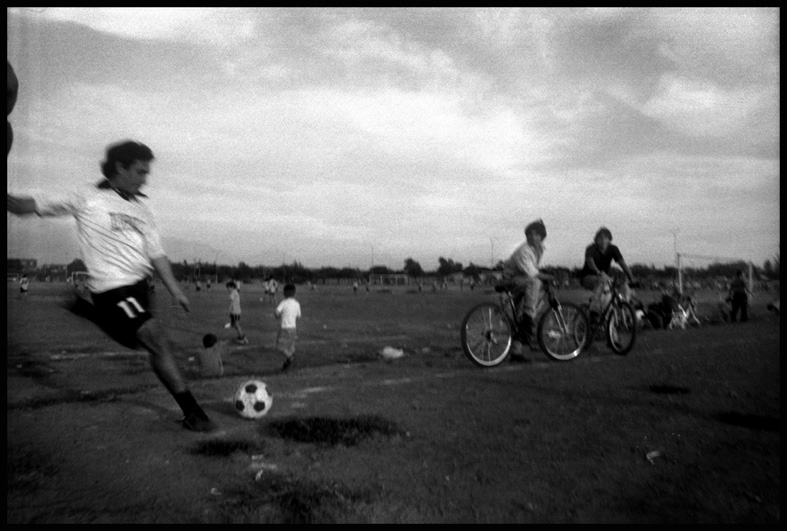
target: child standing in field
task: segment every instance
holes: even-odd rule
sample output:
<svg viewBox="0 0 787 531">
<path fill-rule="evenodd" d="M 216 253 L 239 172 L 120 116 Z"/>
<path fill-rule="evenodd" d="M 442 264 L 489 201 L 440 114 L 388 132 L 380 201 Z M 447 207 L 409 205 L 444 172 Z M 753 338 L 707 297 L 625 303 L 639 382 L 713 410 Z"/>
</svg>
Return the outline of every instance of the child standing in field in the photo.
<svg viewBox="0 0 787 531">
<path fill-rule="evenodd" d="M 20 297 L 24 297 L 27 295 L 29 288 L 29 280 L 27 276 L 27 274 L 23 274 L 20 280 Z"/>
<path fill-rule="evenodd" d="M 301 310 L 299 302 L 294 297 L 296 289 L 293 284 L 287 284 L 284 288 L 284 298 L 274 311 L 274 316 L 281 321 L 277 337 L 276 346 L 277 350 L 283 353 L 286 359 L 282 367 L 282 371 L 286 371 L 293 362 L 295 350 L 296 330 L 296 325 L 297 319 L 301 317 Z"/>
<path fill-rule="evenodd" d="M 236 343 L 241 344 L 248 344 L 249 342 L 242 330 L 240 322 L 241 314 L 240 296 L 235 281 L 229 281 L 226 285 L 230 294 L 230 326 L 238 331 L 238 336 L 235 340 Z"/>
</svg>

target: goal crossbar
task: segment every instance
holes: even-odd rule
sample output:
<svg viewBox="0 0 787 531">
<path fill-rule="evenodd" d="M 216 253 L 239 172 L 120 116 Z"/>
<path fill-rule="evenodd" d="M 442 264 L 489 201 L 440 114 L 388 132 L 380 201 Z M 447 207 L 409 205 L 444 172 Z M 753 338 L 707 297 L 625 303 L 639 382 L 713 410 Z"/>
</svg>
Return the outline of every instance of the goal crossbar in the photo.
<svg viewBox="0 0 787 531">
<path fill-rule="evenodd" d="M 740 258 L 736 258 L 719 256 L 713 256 L 693 254 L 681 253 L 677 253 L 678 288 L 680 293 L 684 294 L 683 272 L 684 268 L 682 259 L 695 259 L 721 262 L 724 261 L 734 263 L 743 263 L 747 265 L 747 283 L 750 291 L 753 291 L 753 263 L 749 261 Z"/>
</svg>

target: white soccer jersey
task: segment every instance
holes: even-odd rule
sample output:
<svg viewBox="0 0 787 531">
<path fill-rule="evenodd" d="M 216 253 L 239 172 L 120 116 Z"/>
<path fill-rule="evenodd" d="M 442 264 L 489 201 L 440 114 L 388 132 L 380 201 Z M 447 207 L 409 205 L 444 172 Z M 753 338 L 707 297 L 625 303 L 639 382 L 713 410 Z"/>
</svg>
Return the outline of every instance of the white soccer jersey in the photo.
<svg viewBox="0 0 787 531">
<path fill-rule="evenodd" d="M 82 256 L 90 275 L 87 284 L 89 291 L 99 293 L 120 287 L 135 284 L 153 272 L 151 260 L 165 255 L 151 210 L 143 203 L 144 195 L 127 201 L 111 188 L 94 186 L 70 194 L 64 199 L 36 198 L 36 214 L 43 217 L 72 215 L 76 220 Z"/>
<path fill-rule="evenodd" d="M 288 328 L 292 329 L 296 328 L 296 319 L 301 317 L 301 310 L 299 302 L 292 297 L 286 298 L 280 302 L 275 311 L 275 315 L 281 318 L 281 328 Z"/>
</svg>

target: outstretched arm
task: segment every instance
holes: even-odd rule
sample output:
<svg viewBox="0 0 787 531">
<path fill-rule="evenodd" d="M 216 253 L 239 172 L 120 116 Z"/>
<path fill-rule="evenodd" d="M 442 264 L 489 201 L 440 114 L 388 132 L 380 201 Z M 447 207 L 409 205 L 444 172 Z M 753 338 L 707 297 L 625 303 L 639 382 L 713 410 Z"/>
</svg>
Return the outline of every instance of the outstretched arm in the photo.
<svg viewBox="0 0 787 531">
<path fill-rule="evenodd" d="M 36 213 L 36 202 L 32 197 L 16 196 L 7 193 L 7 211 L 17 215 L 27 215 Z"/>
</svg>

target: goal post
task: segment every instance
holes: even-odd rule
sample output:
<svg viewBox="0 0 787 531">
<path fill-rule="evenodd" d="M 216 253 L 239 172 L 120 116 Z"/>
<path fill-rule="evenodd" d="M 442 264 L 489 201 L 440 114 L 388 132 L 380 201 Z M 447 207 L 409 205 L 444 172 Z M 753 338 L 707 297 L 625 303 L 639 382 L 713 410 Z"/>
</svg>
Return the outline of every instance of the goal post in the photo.
<svg viewBox="0 0 787 531">
<path fill-rule="evenodd" d="M 738 258 L 701 255 L 681 253 L 677 253 L 676 257 L 677 261 L 677 285 L 679 293 L 683 294 L 687 283 L 688 272 L 693 272 L 699 270 L 706 270 L 713 265 L 723 265 L 737 267 L 746 271 L 746 277 L 749 290 L 753 292 L 754 286 L 754 267 L 752 262 Z M 704 264 L 704 267 L 690 267 L 699 263 Z M 697 287 L 693 282 L 690 287 Z"/>
<path fill-rule="evenodd" d="M 408 274 L 394 273 L 388 273 L 386 274 L 369 274 L 369 280 L 370 284 L 383 286 L 388 285 L 398 286 L 403 285 L 405 286 L 410 284 L 410 278 Z"/>
</svg>

